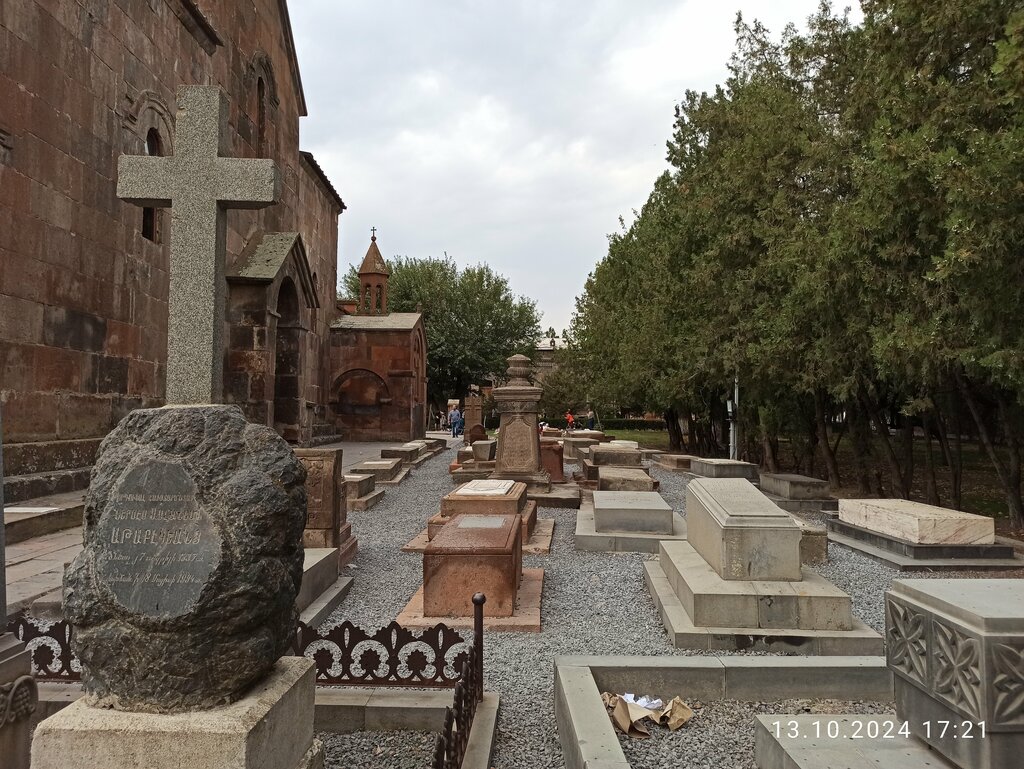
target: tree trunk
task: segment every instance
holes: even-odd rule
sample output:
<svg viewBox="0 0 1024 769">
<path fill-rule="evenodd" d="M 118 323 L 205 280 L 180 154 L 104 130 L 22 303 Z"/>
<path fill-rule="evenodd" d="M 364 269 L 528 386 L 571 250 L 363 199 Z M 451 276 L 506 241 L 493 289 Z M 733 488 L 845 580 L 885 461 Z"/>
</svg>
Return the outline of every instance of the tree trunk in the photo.
<svg viewBox="0 0 1024 769">
<path fill-rule="evenodd" d="M 864 495 L 869 495 L 871 491 L 871 474 L 868 460 L 874 460 L 870 442 L 870 430 L 862 407 L 856 403 L 851 403 L 849 409 L 849 421 L 857 471 L 858 491 Z"/>
<path fill-rule="evenodd" d="M 892 486 L 894 490 L 903 493 L 903 498 L 907 498 L 907 494 L 903 492 L 904 484 L 903 474 L 889 435 L 889 429 L 876 406 L 862 389 L 859 395 L 864 410 L 882 439 L 883 444 L 890 467 Z"/>
<path fill-rule="evenodd" d="M 925 500 L 928 504 L 937 505 L 941 504 L 937 486 L 932 448 L 932 421 L 930 417 L 930 412 L 925 412 L 922 417 L 925 441 L 925 465 L 926 469 L 925 478 Z"/>
<path fill-rule="evenodd" d="M 957 448 L 956 455 L 950 443 L 946 423 L 937 407 L 932 413 L 931 424 L 942 451 L 945 462 L 950 473 L 952 504 L 954 509 L 961 510 L 962 498 L 962 463 L 959 450 L 959 434 L 955 437 Z"/>
<path fill-rule="evenodd" d="M 682 433 L 679 421 L 679 416 L 674 407 L 669 407 L 664 413 L 664 417 L 669 437 L 670 451 L 682 451 Z"/>
<path fill-rule="evenodd" d="M 914 455 L 914 427 L 912 419 L 905 415 L 902 433 L 904 458 L 903 471 L 901 478 L 901 488 L 903 499 L 910 499 L 915 468 Z"/>
<path fill-rule="evenodd" d="M 830 487 L 834 489 L 839 488 L 841 484 L 841 479 L 835 453 L 832 448 L 828 434 L 827 425 L 824 393 L 820 390 L 816 390 L 814 395 L 815 415 L 815 424 L 817 440 L 817 447 L 826 470 Z"/>
<path fill-rule="evenodd" d="M 997 401 L 1001 421 L 1008 450 L 1007 472 L 1009 489 L 1008 498 L 1012 523 L 1015 529 L 1024 528 L 1024 506 L 1021 495 L 1021 458 L 1020 445 L 1015 428 L 1015 415 L 1011 413 L 1012 405 L 1002 395 Z"/>
<path fill-rule="evenodd" d="M 977 427 L 979 439 L 990 459 L 1007 496 L 1009 516 L 1015 528 L 1020 528 L 1024 523 L 1024 502 L 1021 497 L 1019 470 L 1019 454 L 1015 484 L 1010 470 L 998 455 L 991 435 L 985 422 L 978 402 L 970 386 L 962 372 L 957 371 L 955 375 L 959 389 Z"/>
</svg>

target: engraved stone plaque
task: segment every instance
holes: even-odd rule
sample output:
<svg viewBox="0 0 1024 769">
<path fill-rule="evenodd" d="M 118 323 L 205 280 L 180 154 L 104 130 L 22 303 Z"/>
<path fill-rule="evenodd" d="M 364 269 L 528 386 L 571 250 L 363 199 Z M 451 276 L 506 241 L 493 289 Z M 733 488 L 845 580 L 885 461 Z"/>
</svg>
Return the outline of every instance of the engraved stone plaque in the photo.
<svg viewBox="0 0 1024 769">
<path fill-rule="evenodd" d="M 510 480 L 486 480 L 478 479 L 466 483 L 454 493 L 461 496 L 503 496 L 510 493 L 513 487 L 515 482 Z"/>
<path fill-rule="evenodd" d="M 108 508 L 99 524 L 100 546 L 95 561 L 99 576 L 123 607 L 132 612 L 160 619 L 179 617 L 194 609 L 207 582 L 220 563 L 221 538 L 216 526 L 197 503 L 195 484 L 179 463 L 151 460 L 130 469 L 113 490 Z"/>
</svg>

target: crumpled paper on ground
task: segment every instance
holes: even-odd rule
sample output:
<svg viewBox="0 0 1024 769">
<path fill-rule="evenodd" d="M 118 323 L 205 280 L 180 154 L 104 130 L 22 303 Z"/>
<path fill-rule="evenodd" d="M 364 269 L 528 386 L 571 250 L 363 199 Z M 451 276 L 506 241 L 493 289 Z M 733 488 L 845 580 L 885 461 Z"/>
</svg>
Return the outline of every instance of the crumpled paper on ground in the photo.
<svg viewBox="0 0 1024 769">
<path fill-rule="evenodd" d="M 655 709 L 641 706 L 638 701 L 651 701 L 647 698 L 641 698 L 621 696 L 605 692 L 601 696 L 610 718 L 616 729 L 630 737 L 641 738 L 649 737 L 650 733 L 644 721 L 648 720 L 667 727 L 673 732 L 692 719 L 695 712 L 677 696 L 667 704 Z M 660 700 L 654 700 L 653 703 L 660 703 Z"/>
</svg>

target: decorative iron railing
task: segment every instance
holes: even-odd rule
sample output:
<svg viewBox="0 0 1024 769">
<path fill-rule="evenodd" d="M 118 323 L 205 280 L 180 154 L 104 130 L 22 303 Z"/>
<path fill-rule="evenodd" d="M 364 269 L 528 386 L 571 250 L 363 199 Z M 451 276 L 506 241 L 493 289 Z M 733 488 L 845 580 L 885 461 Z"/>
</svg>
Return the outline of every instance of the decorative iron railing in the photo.
<svg viewBox="0 0 1024 769">
<path fill-rule="evenodd" d="M 25 645 L 30 654 L 32 675 L 38 680 L 70 683 L 81 681 L 81 666 L 71 647 L 71 626 L 64 620 L 46 621 L 24 615 L 17 615 L 9 619 L 7 630 Z"/>
<path fill-rule="evenodd" d="M 447 708 L 443 729 L 436 742 L 432 765 L 432 769 L 460 769 L 467 749 L 470 732 L 478 706 L 482 702 L 484 689 L 483 666 L 483 608 L 486 598 L 481 592 L 473 596 L 474 610 L 474 641 L 466 656 L 461 662 L 460 670 L 461 676 L 454 689 L 453 707 Z"/>
</svg>

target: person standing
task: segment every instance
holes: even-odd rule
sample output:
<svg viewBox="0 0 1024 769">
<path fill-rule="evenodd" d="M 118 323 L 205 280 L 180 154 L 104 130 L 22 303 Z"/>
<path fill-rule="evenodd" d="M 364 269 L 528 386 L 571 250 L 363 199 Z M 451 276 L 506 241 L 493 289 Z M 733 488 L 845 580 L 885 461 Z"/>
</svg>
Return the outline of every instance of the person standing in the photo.
<svg viewBox="0 0 1024 769">
<path fill-rule="evenodd" d="M 565 416 L 568 431 L 571 432 L 574 430 L 574 417 L 571 411 L 572 410 L 568 410 Z"/>
<path fill-rule="evenodd" d="M 460 432 L 461 413 L 457 405 L 450 412 L 449 417 L 452 433 L 452 437 L 457 437 Z"/>
<path fill-rule="evenodd" d="M 593 430 L 595 427 L 595 414 L 592 407 L 588 407 L 587 416 L 587 425 L 589 430 Z"/>
</svg>

